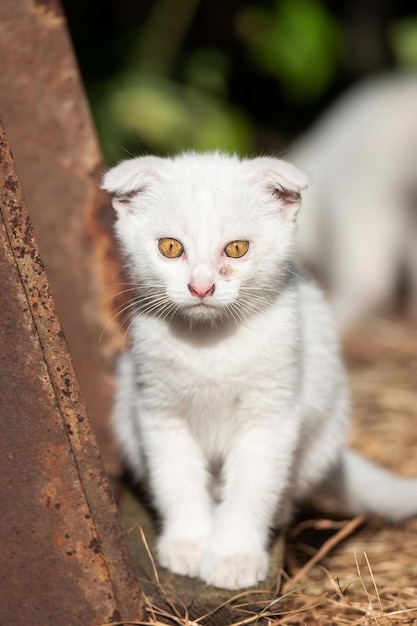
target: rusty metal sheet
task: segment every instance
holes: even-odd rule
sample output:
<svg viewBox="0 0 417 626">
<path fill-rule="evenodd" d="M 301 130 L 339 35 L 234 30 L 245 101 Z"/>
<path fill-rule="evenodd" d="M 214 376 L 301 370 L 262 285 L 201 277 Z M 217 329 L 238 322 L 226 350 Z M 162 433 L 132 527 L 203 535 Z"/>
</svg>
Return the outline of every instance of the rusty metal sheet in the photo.
<svg viewBox="0 0 417 626">
<path fill-rule="evenodd" d="M 0 413 L 0 623 L 33 626 L 81 625 L 94 626 L 124 620 L 128 623 L 143 619 L 141 593 L 131 567 L 120 525 L 118 515 L 79 391 L 63 333 L 58 320 L 42 261 L 35 242 L 31 221 L 27 213 L 5 135 L 1 126 L 0 138 Z"/>
<path fill-rule="evenodd" d="M 112 400 L 112 357 L 117 347 L 117 324 L 112 322 L 100 339 L 101 332 L 113 315 L 110 296 L 118 287 L 118 262 L 111 239 L 112 210 L 107 197 L 98 190 L 100 177 L 104 168 L 97 140 L 66 27 L 58 0 L 2 0 L 0 15 L 0 112 L 4 121 L 59 315 L 70 348 L 81 389 L 109 472 L 117 472 L 116 454 L 106 424 Z"/>
</svg>

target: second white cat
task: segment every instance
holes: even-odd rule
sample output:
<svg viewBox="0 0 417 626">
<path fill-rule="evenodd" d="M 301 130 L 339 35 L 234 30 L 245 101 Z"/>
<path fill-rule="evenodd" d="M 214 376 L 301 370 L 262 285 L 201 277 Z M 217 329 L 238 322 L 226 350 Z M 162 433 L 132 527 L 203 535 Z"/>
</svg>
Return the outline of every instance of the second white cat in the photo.
<svg viewBox="0 0 417 626">
<path fill-rule="evenodd" d="M 184 154 L 172 159 L 145 157 L 122 162 L 105 176 L 104 187 L 111 193 L 118 218 L 116 230 L 132 279 L 133 298 L 130 304 L 132 348 L 120 363 L 114 426 L 127 462 L 138 479 L 147 475 L 163 524 L 157 547 L 159 562 L 176 573 L 200 577 L 210 584 L 231 589 L 250 586 L 266 578 L 270 529 L 288 523 L 295 502 L 310 498 L 316 488 L 325 482 L 349 513 L 379 514 L 393 520 L 417 514 L 417 481 L 401 479 L 344 450 L 348 419 L 348 394 L 337 340 L 328 308 L 315 284 L 301 279 L 292 264 L 297 213 L 306 176 L 290 164 L 270 157 L 247 160 L 215 154 Z"/>
<path fill-rule="evenodd" d="M 346 328 L 373 314 L 390 312 L 397 307 L 401 282 L 406 288 L 406 309 L 411 318 L 417 321 L 417 80 L 416 75 L 399 75 L 383 76 L 361 83 L 341 98 L 317 123 L 314 128 L 297 142 L 291 152 L 291 158 L 310 173 L 312 184 L 303 197 L 304 209 L 300 217 L 297 236 L 298 258 L 310 268 L 326 284 L 340 325 Z"/>
</svg>

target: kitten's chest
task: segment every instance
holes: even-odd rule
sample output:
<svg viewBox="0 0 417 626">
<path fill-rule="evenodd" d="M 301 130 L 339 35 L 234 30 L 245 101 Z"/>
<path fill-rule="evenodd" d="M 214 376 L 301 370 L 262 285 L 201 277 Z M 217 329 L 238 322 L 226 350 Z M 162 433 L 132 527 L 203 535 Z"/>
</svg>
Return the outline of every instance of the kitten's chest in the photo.
<svg viewBox="0 0 417 626">
<path fill-rule="evenodd" d="M 287 329 L 282 333 L 271 330 L 272 320 L 255 328 L 240 327 L 228 333 L 204 337 L 189 335 L 184 336 L 152 320 L 146 321 L 136 328 L 138 350 L 137 359 L 138 367 L 144 388 L 150 397 L 169 403 L 189 419 L 204 419 L 218 415 L 220 419 L 227 419 L 245 405 L 244 401 L 249 395 L 260 394 L 272 395 L 280 388 L 284 388 L 294 374 L 291 364 L 294 350 L 294 343 Z"/>
<path fill-rule="evenodd" d="M 181 404 L 184 409 L 194 416 L 223 412 L 242 395 L 248 377 L 257 367 L 258 358 L 255 350 L 250 350 L 241 337 L 237 337 L 204 343 L 194 342 L 171 336 L 165 336 L 161 333 L 151 350 L 147 350 L 145 367 L 141 366 L 142 371 L 146 369 L 151 372 L 154 380 L 159 380 L 162 388 L 159 393 L 175 396 L 175 404 Z M 148 375 L 147 380 L 149 385 L 150 379 Z"/>
<path fill-rule="evenodd" d="M 141 367 L 148 364 L 157 369 L 169 371 L 180 379 L 205 381 L 206 385 L 222 386 L 222 380 L 227 384 L 238 381 L 248 367 L 254 366 L 262 349 L 261 336 L 242 327 L 233 328 L 222 332 L 210 329 L 205 333 L 193 328 L 184 328 L 166 324 L 157 319 L 137 319 L 134 329 L 136 342 L 140 353 Z"/>
<path fill-rule="evenodd" d="M 152 346 L 142 343 L 141 357 L 137 368 L 140 381 L 141 405 L 140 419 L 154 419 L 155 414 L 168 427 L 178 419 L 187 423 L 190 430 L 209 459 L 215 460 L 223 457 L 233 439 L 240 417 L 247 373 L 242 358 L 238 364 L 234 362 L 235 358 L 222 347 L 213 346 L 209 349 L 201 346 L 195 347 L 177 340 L 171 341 L 160 335 Z"/>
</svg>

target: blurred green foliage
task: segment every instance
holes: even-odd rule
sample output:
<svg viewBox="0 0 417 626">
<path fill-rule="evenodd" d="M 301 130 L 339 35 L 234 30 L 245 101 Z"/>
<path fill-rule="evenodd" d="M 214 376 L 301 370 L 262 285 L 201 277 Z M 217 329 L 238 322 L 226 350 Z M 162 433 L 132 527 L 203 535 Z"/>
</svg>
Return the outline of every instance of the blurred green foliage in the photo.
<svg viewBox="0 0 417 626">
<path fill-rule="evenodd" d="M 251 148 L 251 133 L 248 121 L 242 113 L 232 107 L 225 101 L 212 95 L 204 89 L 199 89 L 186 83 L 182 84 L 161 76 L 126 72 L 111 81 L 100 91 L 99 96 L 93 96 L 93 106 L 104 152 L 108 160 L 113 161 L 120 157 L 121 145 L 129 152 L 135 152 L 135 146 L 142 145 L 155 152 L 165 154 L 187 149 L 204 150 L 219 149 L 232 152 L 245 153 Z M 207 88 L 207 82 L 217 80 L 215 76 L 205 74 L 204 87 Z"/>
<path fill-rule="evenodd" d="M 136 41 L 123 69 L 110 79 L 92 90 L 92 103 L 104 152 L 107 159 L 112 162 L 120 158 L 120 145 L 129 152 L 136 152 L 138 148 L 163 154 L 176 152 L 182 149 L 206 150 L 219 149 L 232 152 L 245 153 L 251 149 L 252 141 L 250 125 L 245 115 L 228 102 L 228 73 L 230 69 L 230 61 L 225 53 L 216 48 L 200 47 L 185 54 L 182 49 L 183 41 L 198 4 L 198 0 L 156 0 L 152 5 L 147 21 L 138 32 Z M 174 69 L 177 64 L 181 66 L 181 75 L 177 76 Z"/>
<path fill-rule="evenodd" d="M 397 20 L 393 23 L 390 31 L 392 48 L 400 65 L 417 70 L 417 17 L 409 17 L 406 19 L 401 19 Z"/>
<path fill-rule="evenodd" d="M 344 47 L 342 27 L 319 0 L 277 0 L 271 10 L 260 6 L 247 7 L 238 14 L 238 28 L 248 43 L 249 49 L 262 70 L 271 73 L 283 84 L 290 97 L 297 100 L 311 100 L 321 95 L 333 78 L 340 63 Z"/>
<path fill-rule="evenodd" d="M 81 0 L 63 0 L 86 84 L 105 157 L 110 164 L 125 157 L 127 153 L 153 152 L 166 154 L 185 149 L 220 149 L 241 154 L 265 149 L 279 151 L 328 103 L 341 91 L 361 77 L 351 57 L 362 53 L 360 43 L 361 31 L 353 18 L 363 13 L 368 25 L 384 23 L 384 30 L 373 33 L 369 40 L 379 45 L 378 67 L 374 67 L 364 62 L 357 64 L 371 71 L 386 69 L 393 58 L 397 66 L 417 67 L 417 10 L 411 11 L 400 0 L 400 15 L 388 14 L 385 3 L 354 0 L 209 0 L 94 0 L 86 4 Z M 370 11 L 375 13 L 375 20 L 369 20 Z"/>
</svg>

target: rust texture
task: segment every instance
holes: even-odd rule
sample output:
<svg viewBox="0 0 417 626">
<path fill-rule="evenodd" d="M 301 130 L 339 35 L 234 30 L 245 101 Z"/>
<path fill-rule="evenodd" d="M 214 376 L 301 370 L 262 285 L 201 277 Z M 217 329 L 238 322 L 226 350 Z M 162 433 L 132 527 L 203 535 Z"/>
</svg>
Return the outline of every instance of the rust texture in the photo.
<svg viewBox="0 0 417 626">
<path fill-rule="evenodd" d="M 112 359 L 117 347 L 117 325 L 112 321 L 112 295 L 121 279 L 117 274 L 119 267 L 111 237 L 112 211 L 108 198 L 98 188 L 104 167 L 81 81 L 58 0 L 2 0 L 0 16 L 0 108 L 32 220 L 54 298 L 70 350 L 83 396 L 93 423 L 107 469 L 111 473 L 118 472 L 117 459 L 107 425 L 109 409 L 112 403 Z"/>
<path fill-rule="evenodd" d="M 55 626 L 59 624 L 90 626 L 121 621 L 131 622 L 143 620 L 140 590 L 130 564 L 116 509 L 84 406 L 81 400 L 71 361 L 32 228 L 4 132 L 0 127 L 0 277 L 0 492 L 1 512 L 0 535 L 0 624 L 21 624 L 27 626 Z"/>
</svg>

